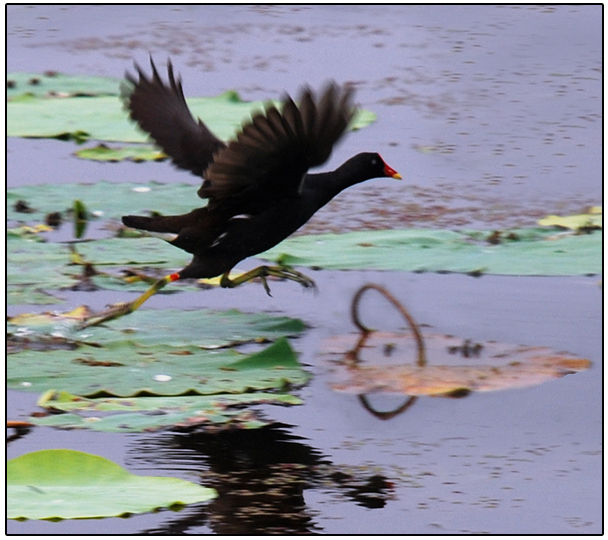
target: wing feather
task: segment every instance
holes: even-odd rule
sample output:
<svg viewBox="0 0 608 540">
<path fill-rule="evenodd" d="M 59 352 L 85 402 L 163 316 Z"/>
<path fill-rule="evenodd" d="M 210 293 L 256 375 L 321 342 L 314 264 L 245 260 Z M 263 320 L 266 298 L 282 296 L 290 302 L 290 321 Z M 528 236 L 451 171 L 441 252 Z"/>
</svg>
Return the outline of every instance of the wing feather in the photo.
<svg viewBox="0 0 608 540">
<path fill-rule="evenodd" d="M 121 89 L 123 102 L 130 113 L 130 118 L 136 122 L 172 160 L 177 167 L 188 170 L 200 176 L 213 160 L 214 153 L 226 146 L 211 132 L 200 119 L 194 119 L 185 101 L 181 80 L 175 76 L 172 64 L 168 61 L 168 83 L 163 82 L 154 63 L 150 58 L 152 74 L 149 78 L 136 63 L 137 78 L 129 73 L 126 74 L 126 80 Z"/>
<path fill-rule="evenodd" d="M 309 88 L 304 88 L 298 105 L 288 96 L 284 99 L 281 110 L 272 105 L 267 107 L 265 112 L 254 115 L 250 122 L 245 124 L 235 140 L 229 143 L 227 147 L 218 151 L 209 167 L 204 173 L 205 180 L 198 192 L 199 196 L 211 199 L 210 205 L 227 198 L 242 197 L 271 200 L 297 194 L 304 176 L 309 168 L 323 164 L 329 157 L 335 144 L 344 133 L 354 114 L 351 89 L 329 84 L 317 99 Z"/>
</svg>

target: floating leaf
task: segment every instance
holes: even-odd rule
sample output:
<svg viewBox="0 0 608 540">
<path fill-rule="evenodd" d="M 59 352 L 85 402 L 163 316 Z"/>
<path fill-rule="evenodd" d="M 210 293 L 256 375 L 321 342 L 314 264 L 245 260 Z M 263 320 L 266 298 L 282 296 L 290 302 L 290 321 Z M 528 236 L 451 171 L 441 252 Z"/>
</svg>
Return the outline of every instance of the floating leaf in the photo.
<svg viewBox="0 0 608 540">
<path fill-rule="evenodd" d="M 14 100 L 7 103 L 7 136 L 69 139 L 77 136 L 79 140 L 95 140 L 99 141 L 139 143 L 148 141 L 146 134 L 136 129 L 135 124 L 129 121 L 118 96 L 109 97 L 76 97 L 65 99 L 42 99 Z M 234 93 L 228 92 L 216 97 L 188 99 L 188 104 L 195 117 L 205 118 L 205 122 L 218 137 L 226 140 L 232 137 L 244 120 L 250 116 L 252 110 L 259 110 L 263 108 L 263 102 L 252 102 L 234 101 Z"/>
<path fill-rule="evenodd" d="M 52 231 L 52 227 L 42 224 L 34 226 L 27 226 L 27 225 L 6 230 L 7 237 L 20 238 L 37 241 L 43 241 L 41 234 Z"/>
<path fill-rule="evenodd" d="M 602 235 L 598 232 L 581 235 L 564 234 L 556 235 L 541 229 L 519 230 L 522 240 L 507 240 L 493 245 L 481 237 L 492 238 L 491 233 L 418 230 L 371 231 L 332 235 L 299 236 L 287 240 L 259 256 L 291 266 L 309 266 L 330 269 L 368 269 L 419 272 L 456 272 L 473 274 L 534 275 L 558 275 L 599 274 L 602 270 Z M 78 266 L 69 266 L 70 258 L 68 245 L 41 243 L 38 239 L 8 234 L 7 240 L 8 303 L 54 303 L 62 301 L 60 290 L 77 286 L 82 272 Z M 189 260 L 188 254 L 155 237 L 102 239 L 79 244 L 77 248 L 83 259 L 93 265 L 99 274 L 91 277 L 92 283 L 99 288 L 118 290 L 143 291 L 148 285 L 124 280 L 123 270 L 154 269 L 153 277 L 157 278 L 183 267 Z M 168 295 L 193 286 L 188 281 L 175 283 L 162 292 Z"/>
<path fill-rule="evenodd" d="M 597 274 L 602 272 L 602 235 L 598 233 L 582 235 L 563 234 L 559 235 L 543 229 L 523 229 L 511 231 L 497 242 L 495 233 L 480 231 L 406 230 L 367 231 L 338 234 L 300 236 L 288 239 L 260 256 L 266 259 L 279 261 L 290 266 L 310 266 L 331 269 L 361 269 L 394 270 L 417 272 L 453 272 L 479 274 L 528 275 L 550 275 Z"/>
<path fill-rule="evenodd" d="M 62 272 L 68 259 L 66 246 L 41 242 L 34 239 L 17 238 L 9 235 L 6 242 L 7 256 L 7 302 L 13 304 L 25 304 L 29 303 L 40 304 L 56 303 L 61 301 L 55 291 L 68 287 L 74 283 L 73 279 Z"/>
<path fill-rule="evenodd" d="M 76 156 L 85 159 L 107 162 L 116 162 L 128 160 L 136 162 L 149 161 L 160 161 L 168 158 L 162 151 L 154 147 L 146 145 L 137 145 L 118 147 L 110 147 L 104 144 L 100 144 L 94 147 L 81 149 L 75 152 Z"/>
<path fill-rule="evenodd" d="M 117 95 L 119 81 L 115 78 L 91 76 L 81 76 L 69 75 L 53 72 L 47 72 L 43 74 L 29 73 L 13 73 L 7 74 L 7 83 L 6 96 L 8 101 L 21 100 L 28 100 L 32 98 L 43 98 L 62 99 L 77 96 L 86 96 Z"/>
<path fill-rule="evenodd" d="M 260 256 L 294 266 L 309 266 L 333 269 L 371 269 L 409 271 L 458 272 L 479 275 L 485 273 L 511 275 L 563 275 L 600 273 L 602 269 L 602 236 L 600 231 L 582 235 L 560 233 L 540 228 L 502 231 L 388 230 L 292 237 Z M 189 212 L 195 204 L 192 198 L 196 185 L 165 185 L 153 183 L 147 185 L 100 183 L 92 184 L 30 186 L 8 191 L 7 197 L 7 216 L 10 221 L 42 222 L 47 212 L 62 211 L 72 205 L 74 198 L 83 201 L 92 214 L 114 219 L 126 214 L 140 214 L 160 207 L 167 215 Z M 73 276 L 80 273 L 80 269 L 66 266 L 66 259 L 59 255 L 68 251 L 64 245 L 40 247 L 40 234 L 28 234 L 19 229 L 12 235 L 9 230 L 7 251 L 9 302 L 54 302 L 60 289 L 73 286 L 77 283 Z M 98 240 L 79 244 L 77 250 L 102 273 L 105 266 L 149 266 L 163 273 L 183 267 L 190 259 L 184 252 L 157 238 L 141 236 Z M 141 291 L 141 286 L 128 286 L 117 276 L 100 275 L 91 279 L 97 287 Z M 35 211 L 26 213 L 16 211 L 18 201 L 25 201 Z M 179 290 L 181 284 L 175 284 L 167 292 Z M 32 236 L 37 242 L 24 241 Z"/>
<path fill-rule="evenodd" d="M 293 350 L 286 339 L 282 338 L 262 351 L 249 355 L 248 370 L 238 363 L 248 356 L 230 349 L 208 350 L 193 345 L 175 346 L 157 344 L 163 337 L 148 341 L 148 347 L 139 343 L 136 335 L 129 337 L 128 332 L 121 341 L 100 345 L 93 342 L 89 345 L 82 343 L 74 350 L 24 350 L 8 356 L 7 367 L 7 387 L 41 393 L 51 389 L 61 389 L 80 396 L 109 395 L 113 396 L 158 395 L 169 396 L 190 393 L 205 395 L 227 393 L 241 393 L 262 390 L 277 389 L 282 391 L 291 386 L 304 384 L 309 378 L 302 369 Z"/>
<path fill-rule="evenodd" d="M 16 326 L 28 327 L 28 332 L 31 333 L 32 329 L 36 327 L 48 327 L 52 328 L 63 324 L 67 321 L 78 323 L 84 322 L 91 314 L 90 310 L 85 306 L 79 306 L 71 311 L 61 313 L 57 312 L 33 313 L 25 313 L 6 318 L 11 325 Z"/>
<path fill-rule="evenodd" d="M 134 273 L 151 274 L 150 278 L 157 279 L 188 263 L 188 254 L 155 237 L 118 238 L 90 241 L 77 244 L 75 255 L 69 250 L 75 244 L 57 243 L 41 243 L 37 237 L 32 239 L 28 236 L 24 238 L 8 235 L 7 240 L 7 291 L 9 304 L 45 304 L 63 302 L 61 290 L 78 290 L 82 283 L 83 266 L 89 264 L 94 266 L 95 274 L 88 277 L 88 283 L 93 287 L 104 289 L 141 292 L 148 288 L 150 282 L 134 277 Z M 192 290 L 219 285 L 219 278 L 179 281 L 162 291 L 162 294 L 173 294 L 185 289 Z M 236 269 L 231 273 L 232 277 L 238 276 L 242 271 Z"/>
<path fill-rule="evenodd" d="M 121 215 L 143 213 L 161 209 L 166 214 L 176 214 L 188 212 L 197 206 L 201 206 L 205 202 L 194 197 L 199 184 L 194 180 L 192 184 L 161 184 L 153 181 L 147 184 L 117 183 L 101 181 L 95 183 L 59 184 L 47 184 L 14 188 L 7 191 L 7 219 L 11 221 L 43 222 L 46 215 L 51 212 L 62 212 L 72 207 L 74 199 L 82 200 L 92 214 L 101 215 L 107 219 L 120 219 Z M 14 208 L 18 201 L 26 201 L 34 210 L 27 213 L 19 212 Z"/>
<path fill-rule="evenodd" d="M 285 336 L 299 334 L 305 327 L 299 320 L 260 314 L 247 314 L 236 311 L 137 311 L 122 323 L 78 331 L 78 323 L 88 316 L 82 308 L 65 314 L 22 315 L 9 319 L 7 378 L 10 388 L 46 393 L 40 401 L 41 406 L 72 412 L 30 420 L 41 425 L 111 431 L 140 432 L 170 427 L 200 426 L 205 429 L 234 428 L 255 428 L 268 424 L 252 412 L 231 407 L 262 403 L 297 404 L 300 400 L 283 392 L 309 380 Z M 242 343 L 263 341 L 277 338 L 275 343 L 255 354 L 238 353 L 232 348 Z M 86 399 L 81 396 L 124 396 L 119 399 L 106 398 Z M 132 397 L 143 396 L 181 396 L 176 399 Z M 263 394 L 260 390 L 278 391 L 283 393 Z M 99 412 L 100 416 L 91 416 L 91 412 Z M 107 411 L 120 411 L 108 416 Z"/>
<path fill-rule="evenodd" d="M 373 332 L 361 347 L 359 335 L 339 336 L 326 340 L 323 349 L 332 359 L 341 358 L 335 371 L 338 381 L 332 387 L 338 391 L 361 394 L 380 392 L 419 396 L 464 395 L 473 391 L 490 391 L 534 386 L 565 375 L 588 369 L 592 365 L 589 361 L 568 353 L 556 352 L 546 347 L 529 347 L 493 342 L 475 342 L 456 337 L 437 334 L 423 334 L 429 364 L 425 366 L 415 365 L 416 343 L 411 333 L 400 334 Z"/>
<path fill-rule="evenodd" d="M 158 509 L 208 501 L 218 495 L 214 490 L 177 478 L 134 475 L 118 465 L 102 457 L 78 451 L 63 449 L 55 449 L 33 452 L 8 461 L 6 468 L 7 494 L 7 518 L 12 519 L 69 519 L 111 517 L 150 512 Z"/>
<path fill-rule="evenodd" d="M 114 321 L 103 326 L 93 327 L 80 331 L 77 324 L 89 315 L 87 311 L 76 309 L 63 314 L 59 313 L 20 315 L 8 319 L 8 330 L 13 331 L 18 325 L 22 333 L 26 332 L 30 335 L 47 335 L 61 332 L 67 337 L 101 343 L 105 346 L 119 346 L 125 343 L 132 343 L 139 347 L 154 347 L 158 345 L 177 347 L 192 346 L 215 349 L 251 342 L 272 341 L 284 336 L 296 336 L 307 328 L 301 320 L 261 313 L 246 313 L 236 310 L 221 311 L 208 309 L 190 310 L 137 310 L 121 321 Z"/>
<path fill-rule="evenodd" d="M 362 109 L 357 109 L 355 116 L 351 122 L 350 129 L 355 130 L 361 129 L 373 123 L 377 120 L 377 115 L 373 112 L 368 110 Z"/>
<path fill-rule="evenodd" d="M 561 216 L 551 215 L 539 220 L 538 224 L 542 226 L 557 227 L 566 229 L 579 230 L 602 229 L 603 223 L 602 207 L 596 207 L 598 206 L 589 208 L 589 213 L 569 216 Z"/>
<path fill-rule="evenodd" d="M 80 97 L 82 91 L 75 96 L 64 99 L 49 99 L 32 95 L 8 101 L 6 109 L 7 136 L 28 137 L 44 137 L 75 140 L 82 143 L 86 140 L 133 142 L 147 142 L 147 136 L 135 127 L 134 123 L 130 122 L 118 95 L 95 97 Z M 188 98 L 188 104 L 193 116 L 202 118 L 215 135 L 224 140 L 232 139 L 244 121 L 248 121 L 253 113 L 264 109 L 268 101 L 244 102 L 236 91 L 229 91 L 215 97 Z M 350 129 L 358 129 L 374 121 L 375 115 L 367 111 L 360 111 Z M 69 78 L 61 78 L 67 85 L 80 87 L 87 82 L 84 78 L 73 81 Z M 96 93 L 100 81 L 96 78 L 92 78 L 92 93 Z M 121 81 L 115 80 L 115 92 L 117 95 Z M 17 81 L 14 86 L 22 86 Z"/>
<path fill-rule="evenodd" d="M 271 404 L 296 405 L 301 403 L 300 398 L 287 394 L 253 393 L 200 396 L 108 398 L 88 399 L 66 393 L 50 391 L 44 394 L 37 405 L 56 411 L 60 410 L 73 414 L 56 414 L 44 417 L 39 416 L 30 418 L 30 422 L 34 424 L 73 429 L 78 428 L 107 432 L 148 432 L 165 428 L 182 428 L 195 426 L 206 431 L 228 428 L 233 429 L 256 429 L 272 422 L 264 419 L 253 411 L 241 407 L 259 404 Z"/>
<path fill-rule="evenodd" d="M 154 237 L 145 236 L 137 238 L 115 238 L 99 240 L 78 245 L 78 251 L 83 259 L 98 266 L 125 266 L 138 265 L 167 267 L 184 266 L 188 261 L 190 256 L 164 240 Z"/>
<path fill-rule="evenodd" d="M 521 240 L 506 240 L 496 244 L 489 243 L 487 238 L 494 238 L 491 233 L 418 230 L 369 231 L 335 235 L 298 236 L 287 240 L 259 257 L 293 266 L 309 266 L 330 269 L 368 269 L 419 272 L 456 272 L 473 274 L 534 275 L 558 275 L 599 274 L 602 270 L 602 235 L 598 231 L 583 235 L 555 234 L 543 229 L 518 230 Z M 42 243 L 8 235 L 7 246 L 8 303 L 53 303 L 61 301 L 61 289 L 76 286 L 81 269 L 70 265 L 67 245 Z M 103 239 L 79 244 L 77 249 L 85 260 L 95 265 L 96 271 L 103 273 L 91 278 L 97 287 L 118 290 L 143 291 L 148 285 L 140 283 L 126 283 L 122 276 L 122 270 L 149 267 L 157 271 L 159 277 L 183 267 L 189 260 L 188 254 L 155 237 Z M 162 292 L 172 294 L 192 284 L 178 282 Z"/>
</svg>

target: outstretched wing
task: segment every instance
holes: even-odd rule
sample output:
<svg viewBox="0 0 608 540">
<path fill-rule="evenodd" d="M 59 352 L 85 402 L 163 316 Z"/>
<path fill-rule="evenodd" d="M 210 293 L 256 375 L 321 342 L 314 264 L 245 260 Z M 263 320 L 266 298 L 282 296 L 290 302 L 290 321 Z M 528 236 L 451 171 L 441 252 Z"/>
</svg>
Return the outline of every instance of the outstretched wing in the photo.
<svg viewBox="0 0 608 540">
<path fill-rule="evenodd" d="M 274 200 L 286 196 L 297 194 L 304 176 L 309 168 L 323 164 L 329 157 L 334 145 L 345 131 L 355 112 L 351 102 L 353 91 L 349 88 L 341 88 L 332 83 L 328 85 L 317 100 L 310 89 L 305 87 L 298 106 L 288 95 L 284 101 L 281 111 L 272 105 L 263 112 L 254 115 L 250 123 L 245 124 L 235 140 L 219 151 L 203 175 L 205 179 L 198 193 L 200 197 L 211 199 L 210 204 L 229 198 L 242 197 L 252 200 Z"/>
<path fill-rule="evenodd" d="M 213 160 L 213 154 L 226 146 L 204 124 L 201 120 L 195 120 L 189 110 L 184 97 L 181 80 L 175 78 L 171 61 L 168 62 L 168 83 L 164 82 L 160 77 L 151 58 L 152 75 L 149 79 L 139 66 L 135 65 L 138 73 L 138 80 L 130 74 L 126 73 L 126 82 L 121 89 L 121 94 L 126 107 L 130 112 L 130 116 L 163 150 L 172 160 L 177 167 L 188 170 L 197 175 L 202 176 L 203 172 Z"/>
</svg>

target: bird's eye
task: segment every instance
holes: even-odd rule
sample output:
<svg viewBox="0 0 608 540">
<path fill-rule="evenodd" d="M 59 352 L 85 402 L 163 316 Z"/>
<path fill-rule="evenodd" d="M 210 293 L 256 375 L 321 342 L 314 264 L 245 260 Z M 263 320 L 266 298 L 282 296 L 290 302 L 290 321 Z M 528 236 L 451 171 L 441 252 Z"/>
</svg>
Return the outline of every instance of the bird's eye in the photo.
<svg viewBox="0 0 608 540">
<path fill-rule="evenodd" d="M 374 166 L 377 165 L 378 162 L 376 158 L 374 158 L 371 160 L 371 164 Z"/>
</svg>

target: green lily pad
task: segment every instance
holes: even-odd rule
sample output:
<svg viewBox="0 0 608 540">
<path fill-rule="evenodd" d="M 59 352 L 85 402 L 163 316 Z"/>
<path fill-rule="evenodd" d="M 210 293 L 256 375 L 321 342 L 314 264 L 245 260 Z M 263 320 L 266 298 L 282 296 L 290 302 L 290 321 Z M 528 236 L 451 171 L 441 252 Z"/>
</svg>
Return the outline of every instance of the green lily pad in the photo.
<svg viewBox="0 0 608 540">
<path fill-rule="evenodd" d="M 131 266 L 182 267 L 189 262 L 191 256 L 167 242 L 158 238 L 145 236 L 137 238 L 130 237 L 105 239 L 79 244 L 77 250 L 84 260 L 91 262 L 97 266 Z"/>
<path fill-rule="evenodd" d="M 76 95 L 62 99 L 48 99 L 49 93 L 42 91 L 11 99 L 7 103 L 6 127 L 8 136 L 57 138 L 82 142 L 90 140 L 139 143 L 148 141 L 147 135 L 138 129 L 129 121 L 118 94 L 121 81 L 115 80 L 115 95 L 95 97 L 82 97 L 83 93 L 89 95 L 103 94 L 99 87 L 105 88 L 109 81 L 91 78 L 91 93 L 84 90 L 74 91 L 74 87 L 81 89 L 86 87 L 86 78 L 53 78 L 54 95 Z M 224 140 L 231 139 L 253 112 L 263 110 L 268 102 L 246 102 L 234 91 L 228 91 L 216 97 L 191 98 L 187 100 L 193 116 L 202 118 L 215 135 Z M 360 111 L 350 129 L 358 129 L 376 120 L 375 114 L 368 111 Z M 40 76 L 41 84 L 32 86 L 52 85 L 47 78 Z M 64 83 L 69 90 L 62 93 L 60 83 Z M 8 79 L 17 81 L 17 77 L 9 74 Z M 16 89 L 24 84 L 15 82 Z M 28 74 L 29 79 L 36 77 Z"/>
<path fill-rule="evenodd" d="M 230 349 L 208 350 L 192 345 L 179 347 L 157 344 L 150 346 L 138 344 L 135 336 L 131 341 L 126 340 L 102 346 L 81 344 L 75 350 L 24 350 L 7 356 L 7 387 L 41 393 L 55 388 L 80 396 L 126 396 L 149 395 L 173 396 L 187 394 L 208 395 L 230 393 L 245 393 L 262 390 L 275 390 L 284 391 L 294 385 L 302 385 L 308 380 L 308 376 L 301 367 L 295 353 L 285 338 L 280 339 L 265 349 L 252 355 L 246 355 Z M 240 363 L 245 358 L 251 358 L 244 368 Z"/>
<path fill-rule="evenodd" d="M 6 234 L 7 238 L 17 238 L 36 241 L 35 242 L 43 242 L 42 234 L 52 231 L 53 229 L 46 225 L 40 224 L 35 226 L 22 225 L 22 226 L 11 228 L 6 230 Z"/>
<path fill-rule="evenodd" d="M 11 73 L 7 75 L 7 82 L 6 95 L 7 101 L 28 100 L 33 97 L 62 99 L 77 96 L 87 96 L 118 95 L 118 79 L 109 77 L 67 75 L 54 72 L 48 72 L 43 74 L 27 73 Z"/>
<path fill-rule="evenodd" d="M 90 148 L 84 148 L 75 152 L 76 156 L 83 159 L 87 159 L 95 161 L 110 162 L 131 161 L 135 162 L 152 161 L 163 161 L 169 158 L 155 146 L 144 144 L 133 144 L 129 146 L 118 146 L 114 145 L 111 147 L 102 143 L 98 145 Z M 353 130 L 358 130 L 376 121 L 377 115 L 370 111 L 359 109 L 350 127 Z M 226 137 L 226 140 L 233 138 L 233 134 Z M 73 138 L 78 141 L 78 132 Z M 235 133 L 240 125 L 235 128 Z"/>
<path fill-rule="evenodd" d="M 78 451 L 63 449 L 55 449 L 33 452 L 8 461 L 6 468 L 7 493 L 7 518 L 12 519 L 71 519 L 119 516 L 149 512 L 162 508 L 179 506 L 207 501 L 217 496 L 216 491 L 181 479 L 172 478 L 134 475 L 118 465 L 102 457 Z"/>
<path fill-rule="evenodd" d="M 75 152 L 76 156 L 82 159 L 87 159 L 95 161 L 110 162 L 131 161 L 135 162 L 154 161 L 163 161 L 169 158 L 158 147 L 148 144 L 132 144 L 128 146 L 120 146 L 112 145 L 112 147 L 102 143 L 90 148 L 84 148 Z M 370 111 L 359 109 L 356 114 L 349 128 L 354 131 L 363 128 L 377 120 L 377 115 Z M 68 134 L 64 134 L 57 138 L 62 138 L 73 139 L 78 142 L 83 143 L 89 138 L 88 132 L 78 131 L 72 135 Z M 243 122 L 233 125 L 233 131 L 225 130 L 225 140 L 232 139 L 240 127 Z M 206 110 L 202 110 L 202 105 L 201 110 L 206 122 L 209 114 Z M 218 119 L 216 123 L 220 124 L 222 120 Z M 244 117 L 245 122 L 249 117 Z"/>
<path fill-rule="evenodd" d="M 70 414 L 56 414 L 44 417 L 33 417 L 28 420 L 33 424 L 72 429 L 78 428 L 104 432 L 148 432 L 166 428 L 182 428 L 195 426 L 206 431 L 221 429 L 255 429 L 269 424 L 273 420 L 266 420 L 252 410 L 241 407 L 259 404 L 299 405 L 302 401 L 298 398 L 288 394 L 252 393 L 199 396 L 107 398 L 88 399 L 63 392 L 50 391 L 44 394 L 37 404 L 42 407 L 68 412 Z"/>
<path fill-rule="evenodd" d="M 524 275 L 561 275 L 598 274 L 602 272 L 602 235 L 598 233 L 580 235 L 560 234 L 546 230 L 533 228 L 510 231 L 502 235 L 483 231 L 402 230 L 369 231 L 335 234 L 301 236 L 288 239 L 259 257 L 293 266 L 310 266 L 331 269 L 368 269 L 419 272 L 451 272 L 481 274 Z"/>
<path fill-rule="evenodd" d="M 46 304 L 64 302 L 62 291 L 78 288 L 82 271 L 82 265 L 73 264 L 68 243 L 45 243 L 40 241 L 9 236 L 7 240 L 7 298 L 9 304 Z M 98 273 L 90 278 L 92 286 L 102 289 L 142 292 L 150 285 L 140 281 L 131 282 L 124 279 L 123 270 L 127 269 L 136 270 L 151 267 L 159 276 L 187 265 L 190 256 L 156 237 L 141 237 L 136 239 L 117 238 L 78 243 L 76 248 L 83 260 L 92 264 Z M 188 280 L 181 282 L 177 282 L 161 292 L 161 294 L 172 294 L 186 289 L 195 291 L 199 289 L 195 282 Z M 135 240 L 138 246 L 133 250 Z"/>
<path fill-rule="evenodd" d="M 219 349 L 251 342 L 273 341 L 284 336 L 296 336 L 305 330 L 306 326 L 301 320 L 261 313 L 246 313 L 236 310 L 221 311 L 208 309 L 194 310 L 154 310 L 142 309 L 134 312 L 126 318 L 109 322 L 102 326 L 90 327 L 84 330 L 78 330 L 79 321 L 70 314 L 63 318 L 57 315 L 28 318 L 21 317 L 9 318 L 7 328 L 9 332 L 19 332 L 30 336 L 43 335 L 61 335 L 74 340 L 100 344 L 106 347 L 116 347 L 131 344 L 138 347 L 154 347 L 158 346 L 181 347 L 191 346 L 209 349 Z"/>
<path fill-rule="evenodd" d="M 46 243 L 28 238 L 16 238 L 9 235 L 6 242 L 7 254 L 7 265 L 6 269 L 7 283 L 7 303 L 12 304 L 47 304 L 61 301 L 59 290 L 71 285 L 75 282 L 64 273 L 64 266 L 70 260 L 65 245 Z"/>
<path fill-rule="evenodd" d="M 40 99 L 33 97 L 28 99 L 8 101 L 7 106 L 7 136 L 69 139 L 71 135 L 76 134 L 79 140 L 93 140 L 115 142 L 144 143 L 148 141 L 147 135 L 138 129 L 129 119 L 118 96 L 102 97 L 75 97 L 63 99 Z M 207 125 L 219 138 L 227 140 L 233 136 L 240 126 L 250 115 L 252 110 L 262 110 L 264 102 L 243 102 L 233 91 L 214 97 L 189 99 L 188 104 L 194 116 L 204 118 Z"/>
<path fill-rule="evenodd" d="M 596 274 L 602 271 L 602 233 L 583 229 L 591 234 L 559 234 L 548 229 L 532 228 L 509 231 L 466 231 L 424 230 L 361 231 L 352 233 L 291 237 L 260 257 L 294 266 L 308 266 L 332 269 L 370 269 L 418 272 L 457 272 L 474 274 L 535 275 L 561 275 Z M 171 185 L 152 183 L 145 185 L 99 182 L 95 184 L 52 185 L 32 186 L 10 190 L 7 194 L 7 217 L 10 222 L 19 221 L 25 224 L 7 231 L 8 303 L 53 303 L 62 301 L 61 290 L 77 286 L 83 268 L 71 264 L 69 245 L 43 242 L 47 234 L 37 228 L 47 213 L 72 208 L 75 199 L 82 201 L 91 215 L 114 219 L 126 214 L 141 214 L 159 208 L 168 215 L 188 212 L 196 205 L 192 197 L 196 186 L 187 184 Z M 189 260 L 188 254 L 155 237 L 138 236 L 102 239 L 78 243 L 76 249 L 100 274 L 90 278 L 93 285 L 101 289 L 143 291 L 147 284 L 124 282 L 122 270 L 152 268 L 160 276 L 186 266 Z M 178 282 L 162 292 L 170 294 L 195 285 Z M 17 211 L 17 201 L 26 201 L 32 211 L 25 213 Z M 597 211 L 588 215 L 595 220 L 602 217 Z"/>
<path fill-rule="evenodd" d="M 190 256 L 159 238 L 143 236 L 132 238 L 115 238 L 73 243 L 46 243 L 37 238 L 32 239 L 9 235 L 7 243 L 7 288 L 9 304 L 43 304 L 64 302 L 62 290 L 82 290 L 83 265 L 73 263 L 70 247 L 75 247 L 81 261 L 91 263 L 97 274 L 88 278 L 87 284 L 98 289 L 143 292 L 149 287 L 149 282 L 125 280 L 125 271 L 138 271 L 159 278 L 184 266 L 189 262 Z M 178 281 L 160 292 L 160 294 L 173 294 L 186 290 L 200 292 L 200 286 L 217 286 L 220 280 L 216 279 L 198 281 L 192 280 Z M 239 275 L 239 269 L 234 269 L 231 276 Z"/>
<path fill-rule="evenodd" d="M 7 220 L 31 223 L 41 223 L 48 212 L 64 212 L 71 208 L 75 199 L 81 200 L 93 215 L 107 219 L 120 219 L 121 215 L 142 213 L 160 209 L 165 214 L 177 214 L 189 212 L 195 207 L 204 205 L 204 201 L 194 197 L 200 183 L 194 179 L 192 184 L 163 184 L 152 182 L 145 184 L 100 182 L 57 185 L 53 183 L 33 186 L 25 186 L 7 190 Z M 21 200 L 27 201 L 32 210 L 26 214 L 15 210 L 16 203 Z"/>
<path fill-rule="evenodd" d="M 81 149 L 75 152 L 75 155 L 83 159 L 106 162 L 116 162 L 128 160 L 136 162 L 147 161 L 159 161 L 166 160 L 167 156 L 161 151 L 154 147 L 146 145 L 137 145 L 117 147 L 111 147 L 105 144 L 100 144 L 94 147 Z"/>
<path fill-rule="evenodd" d="M 358 269 L 392 270 L 411 272 L 454 272 L 474 274 L 533 275 L 574 275 L 597 274 L 602 273 L 602 231 L 583 234 L 560 234 L 544 229 L 523 229 L 504 234 L 504 240 L 492 244 L 495 233 L 480 231 L 410 230 L 368 231 L 340 234 L 301 236 L 288 239 L 259 257 L 293 266 L 307 266 L 341 270 Z M 70 257 L 67 245 L 43 243 L 25 238 L 9 236 L 7 240 L 7 287 L 9 303 L 49 303 L 61 301 L 61 289 L 74 286 L 81 269 L 77 266 L 68 266 Z M 119 273 L 126 268 L 154 268 L 161 275 L 183 267 L 189 260 L 188 255 L 160 239 L 152 237 L 106 239 L 79 243 L 77 249 L 84 259 L 108 275 L 93 276 L 92 281 L 99 288 L 140 292 L 148 288 L 145 283 L 126 283 Z M 193 284 L 176 282 L 162 292 L 168 294 L 193 288 Z"/>
</svg>

